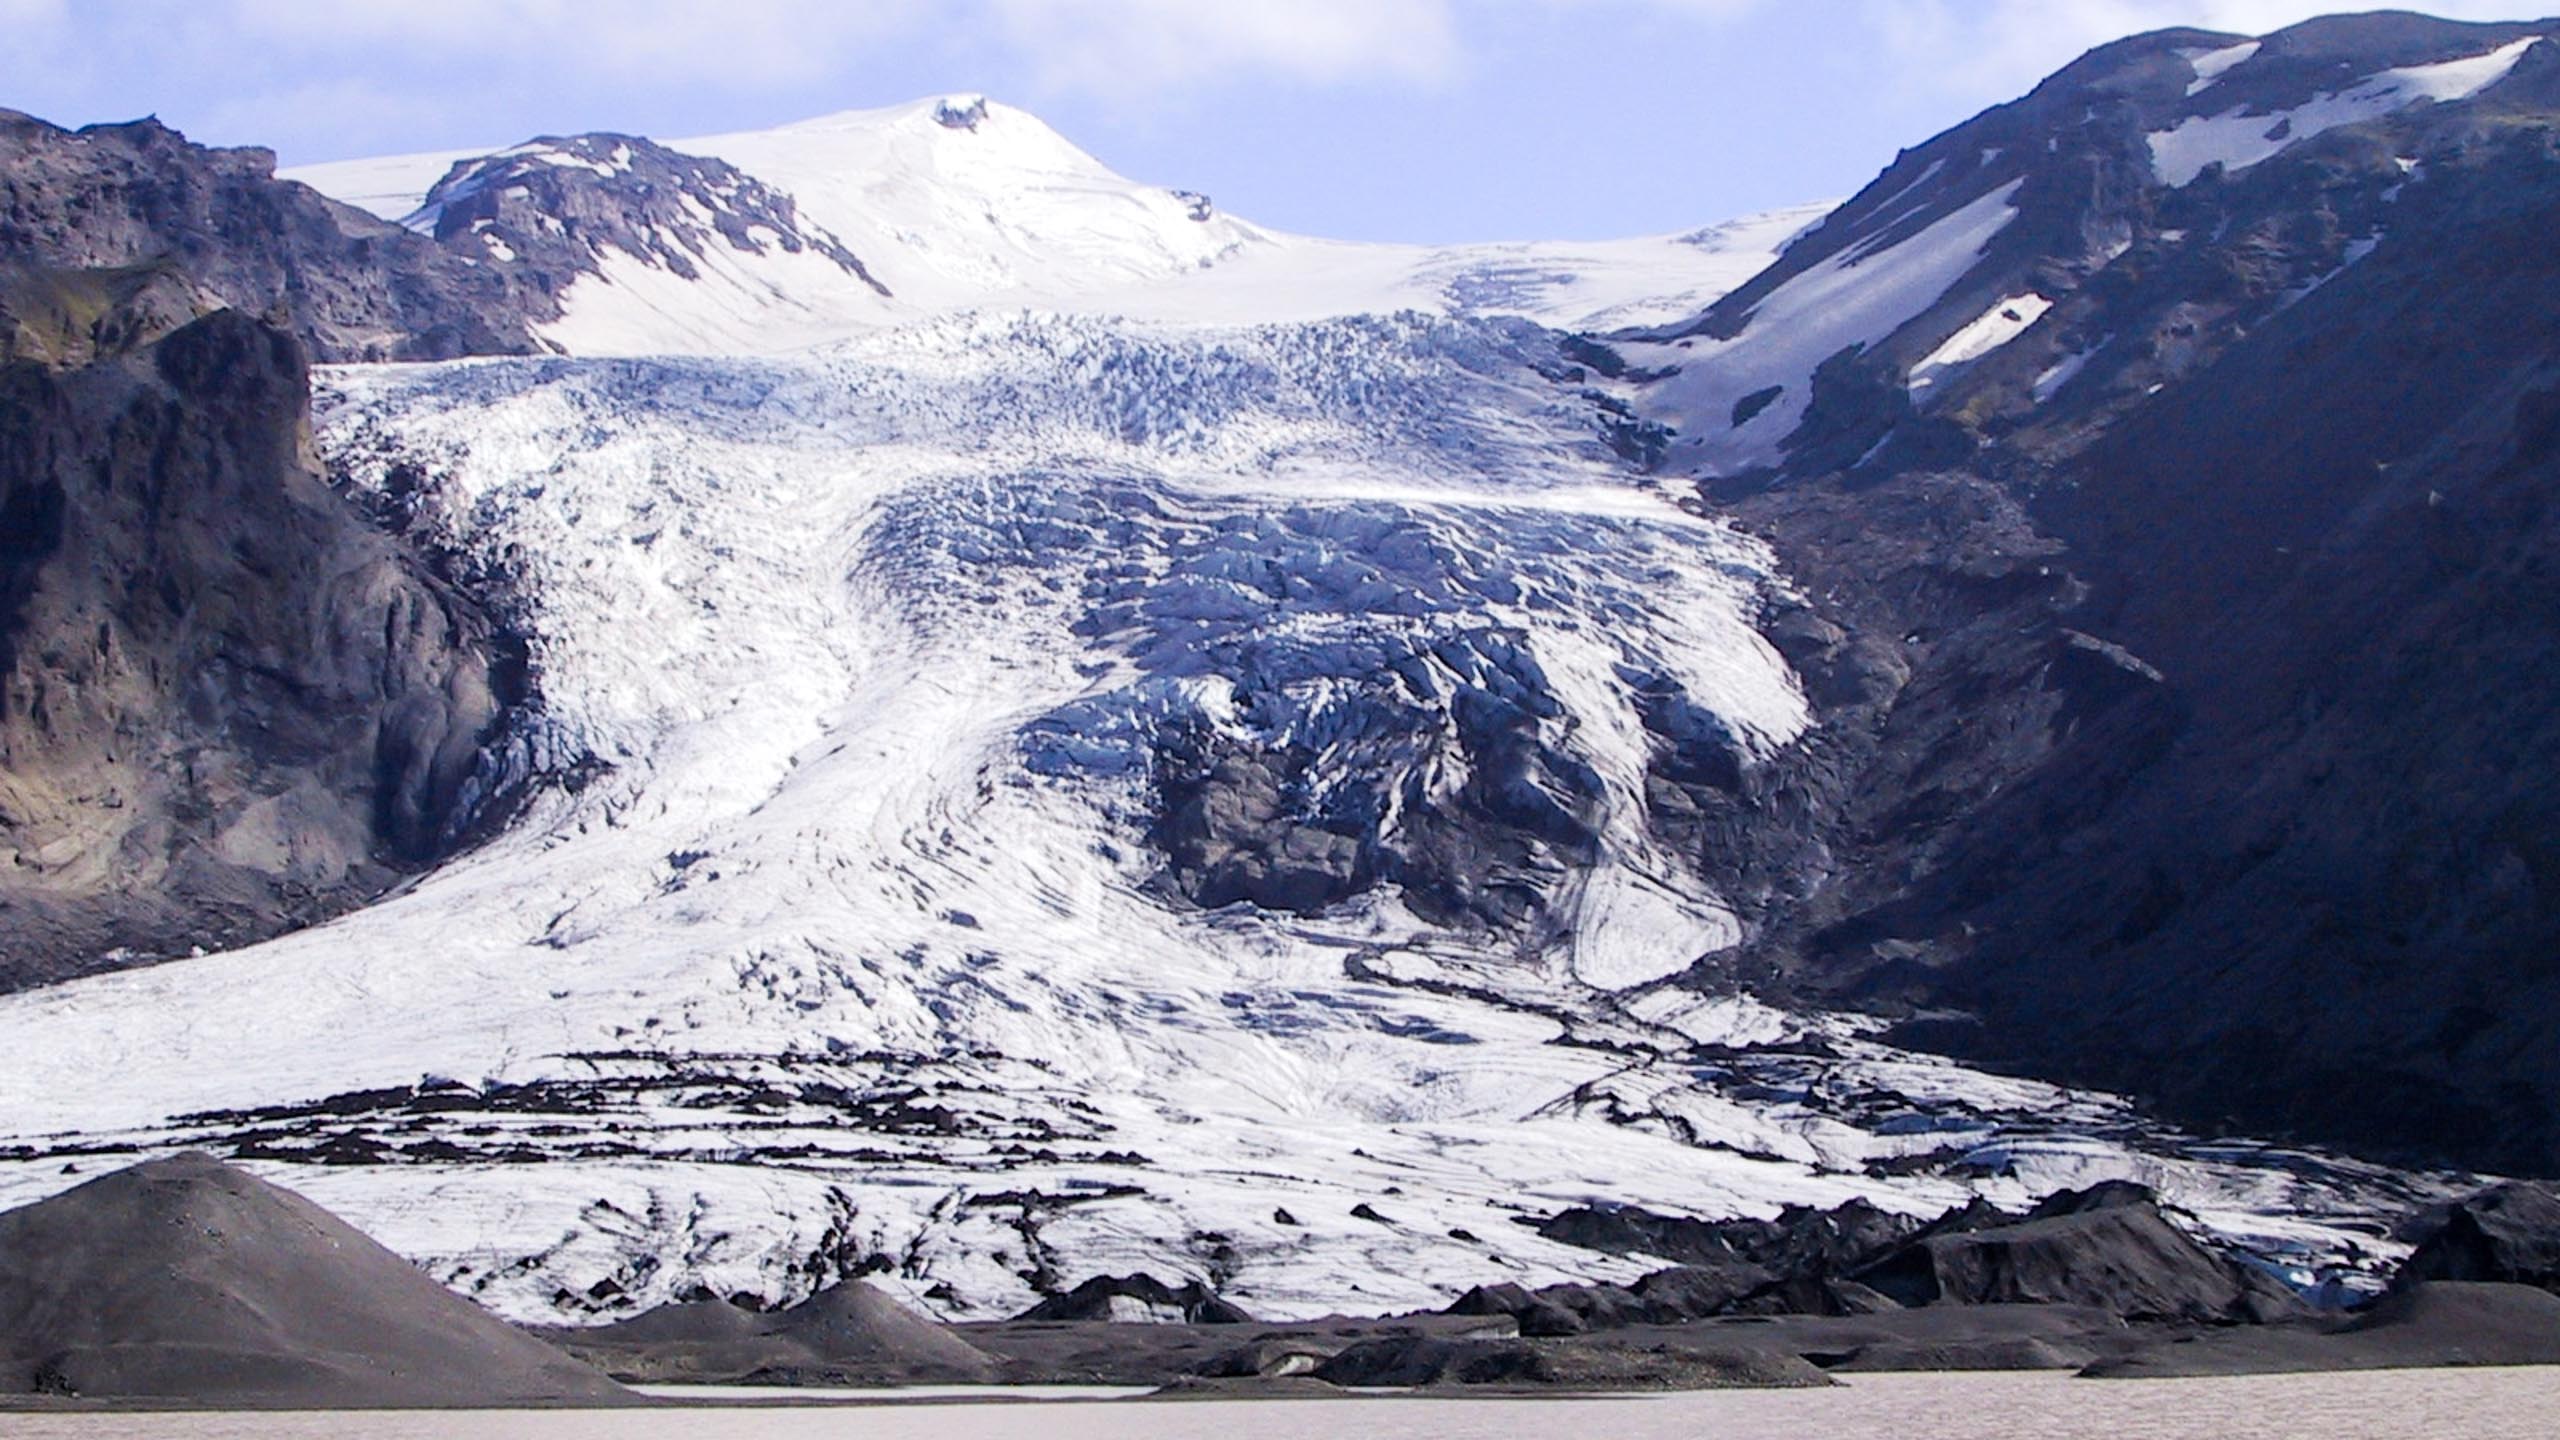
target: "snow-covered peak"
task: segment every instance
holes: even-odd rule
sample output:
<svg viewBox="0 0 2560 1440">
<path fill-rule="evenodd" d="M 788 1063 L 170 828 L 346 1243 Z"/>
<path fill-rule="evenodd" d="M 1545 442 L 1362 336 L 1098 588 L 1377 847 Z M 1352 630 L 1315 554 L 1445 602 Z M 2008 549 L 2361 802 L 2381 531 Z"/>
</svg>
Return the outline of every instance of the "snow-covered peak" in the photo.
<svg viewBox="0 0 2560 1440">
<path fill-rule="evenodd" d="M 1217 264 L 1272 241 L 1267 231 L 1216 211 L 1193 192 L 1123 178 L 1028 112 L 972 95 L 834 114 L 777 128 L 677 141 L 674 148 L 721 158 L 795 197 L 804 216 L 846 240 L 911 312 L 993 304 L 1049 305 L 1132 283 L 1158 281 Z"/>
<path fill-rule="evenodd" d="M 768 243 L 764 232 L 720 223 L 726 191 L 704 191 L 693 231 L 726 235 L 732 244 L 606 244 L 572 285 L 543 337 L 573 355 L 785 353 L 962 310 L 1024 310 L 1218 324 L 1291 322 L 1413 311 L 1468 316 L 1514 316 L 1577 331 L 1669 323 L 1698 311 L 1755 274 L 1827 206 L 1799 207 L 1677 234 L 1608 241 L 1430 245 L 1354 243 L 1287 234 L 1237 218 L 1200 189 L 1133 180 L 1114 171 L 1029 112 L 965 93 L 839 113 L 763 130 L 635 146 L 733 171 L 757 189 L 760 208 L 789 215 L 808 244 L 796 250 Z M 586 136 L 463 154 L 440 152 L 294 168 L 286 176 L 431 234 L 443 231 L 442 206 L 504 174 L 514 180 L 556 168 L 615 187 L 626 137 Z M 504 263 L 514 244 L 462 237 L 474 258 Z M 858 265 L 823 259 L 836 250 Z"/>
</svg>

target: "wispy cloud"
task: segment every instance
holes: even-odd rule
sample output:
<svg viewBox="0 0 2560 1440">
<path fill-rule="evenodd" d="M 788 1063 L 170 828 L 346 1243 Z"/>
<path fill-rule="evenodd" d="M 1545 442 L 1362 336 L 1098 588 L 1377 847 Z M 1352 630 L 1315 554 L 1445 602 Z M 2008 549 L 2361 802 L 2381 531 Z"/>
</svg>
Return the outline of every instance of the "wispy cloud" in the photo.
<svg viewBox="0 0 2560 1440">
<path fill-rule="evenodd" d="M 2251 35 L 2262 34 L 2321 15 L 2362 7 L 2347 0 L 1847 0 L 1902 61 L 1899 72 L 1907 85 L 1970 97 L 2005 98 L 2021 92 L 2088 49 L 2129 34 L 2180 26 Z M 2452 19 L 2492 20 L 2518 18 L 2519 0 L 2424 0 L 2427 12 Z"/>
<path fill-rule="evenodd" d="M 1264 71 L 1316 83 L 1385 79 L 1435 81 L 1448 76 L 1462 51 L 1463 25 L 1449 0 L 1221 0 L 987 0 L 986 43 L 1024 59 L 1043 86 L 1115 97 L 1144 86 L 1189 86 L 1243 71 Z"/>
<path fill-rule="evenodd" d="M 170 8 L 257 45 L 361 67 L 418 73 L 422 62 L 479 66 L 506 73 L 535 67 L 569 77 L 736 87 L 795 82 L 823 75 L 866 46 L 904 38 L 936 16 L 952 16 L 951 8 L 910 0 L 612 0 L 236 0 L 198 0 Z M 464 69 L 446 77 L 467 87 L 475 73 Z M 144 0 L 131 8 L 156 8 L 159 0 Z"/>
<path fill-rule="evenodd" d="M 527 84 L 581 87 L 657 85 L 736 95 L 817 84 L 884 49 L 930 50 L 952 61 L 1020 77 L 1038 94 L 1174 109 L 1240 76 L 1314 86 L 1447 84 L 1466 70 L 1483 40 L 1527 12 L 1570 15 L 1598 26 L 1636 12 L 1691 28 L 1708 45 L 1728 26 L 1786 5 L 1797 30 L 1843 48 L 1887 47 L 1906 59 L 1908 83 L 1993 97 L 2024 86 L 2094 43 L 2174 23 L 2259 32 L 2338 6 L 2318 0 L 1810 0 L 1712 0 L 613 0 L 126 0 L 73 6 L 69 0 L 0 0 L 0 21 L 12 43 L 0 52 L 0 84 L 26 94 L 103 55 L 130 69 L 185 64 L 237 79 L 239 89 L 282 98 L 356 94 L 455 111 Z M 2431 0 L 2437 13 L 2490 18 L 2513 0 Z M 1667 57 L 1631 53 L 1625 78 L 1633 87 L 1657 82 Z M 273 111 L 244 97 L 234 110 Z"/>
<path fill-rule="evenodd" d="M 80 27 L 148 53 L 181 47 L 235 59 L 274 55 L 419 76 L 433 65 L 448 83 L 468 88 L 479 75 L 539 69 L 566 77 L 745 89 L 819 79 L 876 46 L 925 43 L 997 55 L 1061 88 L 1104 94 L 1137 85 L 1211 82 L 1238 71 L 1263 71 L 1322 84 L 1374 77 L 1425 78 L 1444 73 L 1460 49 L 1462 0 L 882 0 L 388 0 L 125 0 L 79 16 Z M 61 11 L 65 0 L 0 0 L 0 19 L 14 23 Z M 41 57 L 21 52 L 16 64 L 32 67 Z"/>
</svg>

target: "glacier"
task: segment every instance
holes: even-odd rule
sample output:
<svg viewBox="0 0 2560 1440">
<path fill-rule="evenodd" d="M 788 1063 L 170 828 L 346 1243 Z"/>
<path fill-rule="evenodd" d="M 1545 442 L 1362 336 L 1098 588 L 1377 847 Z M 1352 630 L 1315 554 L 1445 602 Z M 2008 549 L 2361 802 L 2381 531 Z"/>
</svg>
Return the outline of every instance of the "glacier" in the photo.
<svg viewBox="0 0 2560 1440">
<path fill-rule="evenodd" d="M 1800 684 L 1754 623 L 1789 587 L 1766 548 L 1623 457 L 1632 382 L 1590 372 L 1544 326 L 1679 319 L 1764 266 L 1806 214 L 1618 246 L 1358 247 L 1278 236 L 1059 152 L 1009 110 L 939 101 L 717 146 L 855 249 L 900 298 L 769 293 L 806 327 L 736 303 L 771 277 L 721 275 L 716 326 L 613 275 L 580 281 L 557 358 L 325 369 L 316 380 L 316 443 L 351 496 L 407 508 L 416 532 L 503 602 L 530 641 L 540 697 L 500 767 L 535 783 L 505 833 L 361 913 L 252 948 L 0 998 L 0 1205 L 38 1198 L 131 1155 L 206 1146 L 281 1177 L 453 1285 L 520 1320 L 605 1318 L 704 1290 L 787 1302 L 861 1273 L 946 1319 L 996 1318 L 1097 1273 L 1198 1277 L 1269 1318 L 1436 1306 L 1476 1282 L 1632 1278 L 1652 1266 L 1547 1240 L 1534 1222 L 1586 1203 L 1717 1217 L 1864 1198 L 1911 1213 L 2131 1177 L 2299 1280 L 2368 1284 L 2394 1253 L 2390 1220 L 2460 1182 L 2163 1127 L 2118 1098 L 1988 1074 L 1888 1046 L 1869 1018 L 1785 1010 L 1704 979 L 1697 962 L 1746 938 L 1750 908 L 1657 832 L 1649 785 L 1688 746 L 1746 772 L 1814 733 Z M 2013 213 L 1999 190 L 1901 246 L 1840 258 L 1772 297 L 1737 341 L 1629 350 L 1689 370 L 1670 391 L 1703 415 L 1778 377 L 1791 395 L 1727 460 L 1774 445 L 1823 352 L 1878 337 L 1936 301 Z M 950 149 L 997 140 L 995 176 L 955 181 Z M 339 176 L 380 198 L 410 172 L 376 163 Z"/>
<path fill-rule="evenodd" d="M 547 697 L 523 763 L 560 777 L 507 834 L 376 907 L 266 946 L 0 999 L 0 1091 L 10 1123 L 0 1202 L 59 1189 L 92 1154 L 210 1144 L 271 1167 L 446 1280 L 523 1319 L 606 1313 L 707 1288 L 785 1298 L 864 1270 L 954 1318 L 1008 1314 L 1054 1284 L 1134 1269 L 1210 1277 L 1246 1308 L 1276 1316 L 1437 1304 L 1475 1280 L 1635 1275 L 1641 1262 L 1566 1249 L 1517 1222 L 1595 1200 L 1714 1215 L 1866 1197 L 1912 1211 L 2128 1172 L 2312 1271 L 2370 1245 L 2409 1183 L 2380 1170 L 2204 1146 L 2148 1129 L 2118 1101 L 1981 1075 L 1881 1046 L 1855 1017 L 1789 1014 L 1667 982 L 1734 934 L 1731 913 L 1642 823 L 1647 732 L 1627 673 L 1669 684 L 1762 754 L 1808 723 L 1793 676 L 1750 624 L 1774 573 L 1757 543 L 1651 489 L 1607 448 L 1582 389 L 1541 372 L 1545 333 L 1521 323 L 1404 316 L 1232 330 L 1021 314 L 957 316 L 787 360 L 542 360 L 334 369 L 321 382 L 319 433 L 351 485 L 427 484 L 433 525 L 519 597 Z M 1167 739 L 1205 730 L 1314 753 L 1322 780 L 1352 787 L 1407 768 L 1406 804 L 1465 783 L 1457 697 L 1507 691 L 1592 787 L 1598 853 L 1523 927 L 1427 920 L 1393 883 L 1302 913 L 1165 895 L 1145 820 Z"/>
</svg>

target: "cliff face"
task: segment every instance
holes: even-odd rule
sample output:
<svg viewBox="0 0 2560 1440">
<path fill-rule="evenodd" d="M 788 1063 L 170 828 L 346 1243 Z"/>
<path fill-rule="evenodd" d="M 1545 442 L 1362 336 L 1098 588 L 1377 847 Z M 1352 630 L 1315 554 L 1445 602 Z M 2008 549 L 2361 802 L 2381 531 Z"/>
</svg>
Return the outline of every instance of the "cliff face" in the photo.
<svg viewBox="0 0 2560 1440">
<path fill-rule="evenodd" d="M 1894 332 L 1824 358 L 1794 432 L 1706 484 L 1711 498 L 1775 543 L 1808 600 L 1772 623 L 1825 713 L 1754 818 L 1808 817 L 1799 904 L 1776 908 L 1728 974 L 1913 1014 L 1904 1037 L 2049 1076 L 2134 1090 L 2198 1124 L 2303 1134 L 2391 1153 L 2538 1173 L 2560 1169 L 2560 1065 L 2542 1025 L 2560 991 L 2560 738 L 2550 688 L 2559 681 L 2560 273 L 2547 238 L 2560 220 L 2560 49 L 2543 26 L 2471 27 L 2390 15 L 2315 22 L 2258 42 L 2178 31 L 2101 50 L 2026 98 L 1912 151 L 1762 280 L 1679 334 L 1713 382 L 1718 326 L 1739 333 L 1831 255 L 1893 252 L 1927 224 L 2004 195 L 2015 215 L 1934 305 Z"/>
<path fill-rule="evenodd" d="M 487 750 L 525 686 L 522 650 L 418 552 L 330 490 L 307 452 L 308 363 L 536 352 L 535 327 L 558 313 L 557 278 L 451 248 L 276 178 L 268 151 L 201 147 L 151 120 L 70 130 L 0 111 L 0 989 L 259 939 L 349 909 L 452 851 L 507 783 Z"/>
<path fill-rule="evenodd" d="M 0 936 L 0 987 L 16 988 L 161 955 L 230 945 L 307 923 L 372 898 L 399 877 L 447 853 L 492 799 L 493 771 L 481 755 L 523 687 L 521 655 L 486 614 L 326 487 L 306 451 L 307 369 L 301 345 L 285 331 L 225 309 L 151 342 L 68 370 L 21 359 L 0 370 Z"/>
</svg>

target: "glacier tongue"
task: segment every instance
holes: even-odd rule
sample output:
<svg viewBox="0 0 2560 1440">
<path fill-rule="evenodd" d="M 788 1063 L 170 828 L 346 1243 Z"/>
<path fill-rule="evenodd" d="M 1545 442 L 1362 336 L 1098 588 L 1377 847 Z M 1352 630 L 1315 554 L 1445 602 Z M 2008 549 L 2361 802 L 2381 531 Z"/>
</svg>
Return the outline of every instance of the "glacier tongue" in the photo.
<svg viewBox="0 0 2560 1440">
<path fill-rule="evenodd" d="M 2334 1261 L 2410 1194 L 2396 1176 L 2149 1132 L 2119 1104 L 1895 1054 L 1854 1023 L 1663 986 L 1743 923 L 1647 826 L 1646 777 L 1665 746 L 1715 744 L 1735 766 L 1760 764 L 1810 723 L 1793 676 L 1750 624 L 1771 567 L 1759 544 L 1649 491 L 1608 452 L 1586 397 L 1541 376 L 1551 338 L 1520 324 L 1404 316 L 1218 330 L 1025 315 L 958 315 L 790 360 L 525 361 L 332 371 L 323 378 L 322 441 L 356 486 L 433 483 L 442 538 L 520 595 L 546 698 L 532 758 L 560 779 L 512 832 L 370 911 L 257 948 L 0 999 L 1 1202 L 59 1189 L 91 1152 L 204 1143 L 267 1165 L 448 1280 L 525 1319 L 617 1311 L 707 1287 L 784 1299 L 866 1268 L 949 1316 L 987 1317 L 1102 1271 L 1200 1275 L 1271 1316 L 1437 1304 L 1476 1280 L 1631 1276 L 1643 1262 L 1568 1249 L 1515 1222 L 1598 1200 L 1717 1215 L 1866 1196 L 1914 1210 L 2116 1173 L 2147 1179 L 2227 1232 Z"/>
</svg>

